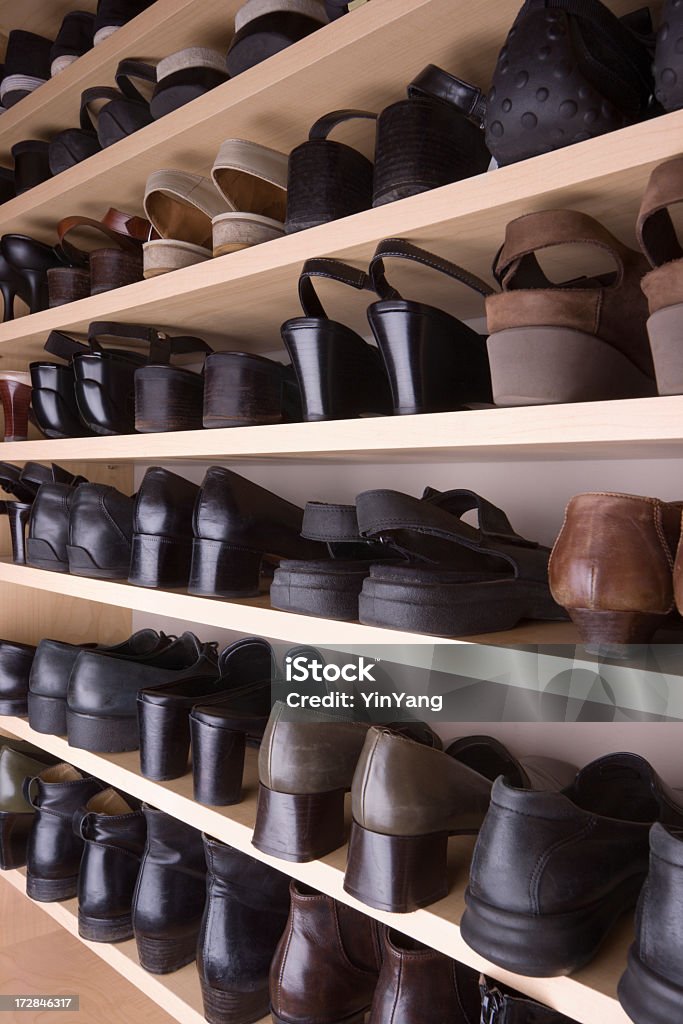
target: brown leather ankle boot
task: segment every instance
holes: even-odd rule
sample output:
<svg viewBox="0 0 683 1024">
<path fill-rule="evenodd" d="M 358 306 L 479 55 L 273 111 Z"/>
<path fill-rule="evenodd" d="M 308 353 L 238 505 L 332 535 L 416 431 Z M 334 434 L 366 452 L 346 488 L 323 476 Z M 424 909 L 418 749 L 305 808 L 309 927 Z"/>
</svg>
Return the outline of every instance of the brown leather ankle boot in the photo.
<svg viewBox="0 0 683 1024">
<path fill-rule="evenodd" d="M 664 503 L 655 498 L 615 493 L 588 493 L 575 496 L 568 504 L 563 525 L 550 558 L 549 579 L 552 596 L 566 609 L 577 626 L 583 644 L 615 645 L 648 643 L 658 628 L 667 624 L 674 607 L 673 571 L 675 554 L 681 532 L 681 503 Z"/>
<path fill-rule="evenodd" d="M 381 964 L 381 925 L 363 914 L 293 880 L 290 887 L 291 905 L 288 923 L 272 962 L 270 977 L 271 1011 L 274 1024 L 336 1024 L 342 1020 L 346 1024 L 362 1024 L 371 1004 Z"/>
</svg>

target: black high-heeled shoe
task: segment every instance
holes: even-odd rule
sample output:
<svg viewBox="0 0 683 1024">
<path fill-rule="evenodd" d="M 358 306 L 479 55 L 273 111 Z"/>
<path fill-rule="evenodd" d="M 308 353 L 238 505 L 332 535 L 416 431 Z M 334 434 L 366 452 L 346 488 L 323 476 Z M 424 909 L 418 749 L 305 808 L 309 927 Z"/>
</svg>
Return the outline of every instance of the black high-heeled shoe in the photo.
<svg viewBox="0 0 683 1024">
<path fill-rule="evenodd" d="M 4 235 L 0 241 L 0 250 L 4 259 L 23 282 L 27 303 L 31 314 L 45 310 L 49 305 L 49 297 L 47 279 L 47 271 L 52 268 L 64 265 L 65 259 L 57 248 L 24 235 L 11 233 Z M 15 294 L 19 293 L 18 288 Z"/>
<path fill-rule="evenodd" d="M 64 484 L 75 486 L 85 481 L 84 477 L 74 475 L 56 464 L 48 466 L 33 462 L 27 462 L 22 470 L 7 463 L 0 463 L 0 489 L 16 498 L 16 501 L 0 501 L 0 515 L 8 515 L 14 564 L 24 565 L 27 561 L 26 533 L 34 501 L 43 484 Z"/>
<path fill-rule="evenodd" d="M 26 281 L 5 258 L 0 249 L 0 292 L 3 302 L 3 322 L 8 322 L 14 319 L 15 307 L 15 300 L 18 296 L 27 306 L 30 298 L 28 285 Z"/>
<path fill-rule="evenodd" d="M 304 316 L 289 319 L 282 325 L 281 333 L 297 377 L 303 405 L 303 420 L 310 421 L 350 418 L 370 414 L 390 414 L 391 399 L 387 377 L 378 351 L 351 328 L 328 318 L 312 284 L 312 277 L 323 277 L 360 290 L 370 290 L 370 280 L 365 273 L 336 260 L 321 258 L 306 261 L 299 279 L 299 294 Z"/>
</svg>

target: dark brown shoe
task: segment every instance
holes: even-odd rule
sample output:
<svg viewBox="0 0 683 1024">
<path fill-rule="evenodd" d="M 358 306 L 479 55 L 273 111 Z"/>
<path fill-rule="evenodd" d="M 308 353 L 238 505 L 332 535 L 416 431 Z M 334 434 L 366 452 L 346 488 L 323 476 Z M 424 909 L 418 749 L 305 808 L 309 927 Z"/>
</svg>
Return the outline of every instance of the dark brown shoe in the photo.
<svg viewBox="0 0 683 1024">
<path fill-rule="evenodd" d="M 549 581 L 554 600 L 566 608 L 578 628 L 582 643 L 593 645 L 647 644 L 657 629 L 668 624 L 674 608 L 674 585 L 672 575 L 675 554 L 681 532 L 681 503 L 664 503 L 655 498 L 615 493 L 586 493 L 573 497 L 567 507 L 563 526 L 554 546 L 549 565 Z"/>
<path fill-rule="evenodd" d="M 452 743 L 446 751 L 431 749 L 379 726 L 370 728 L 353 778 L 352 795 L 353 820 L 344 889 L 371 907 L 402 914 L 434 903 L 448 894 L 447 848 L 449 835 L 477 834 L 487 812 L 493 783 L 500 775 L 523 788 L 559 790 L 571 784 L 578 770 L 573 766 L 552 758 L 532 757 L 518 760 L 499 742 L 488 736 L 465 737 Z"/>
<path fill-rule="evenodd" d="M 275 1024 L 362 1024 L 371 1005 L 381 963 L 382 925 L 365 915 L 293 880 L 290 887 L 291 907 L 288 923 L 272 962 L 270 977 L 271 1012 Z"/>
<path fill-rule="evenodd" d="M 481 1005 L 478 973 L 445 955 L 393 930 L 385 932 L 383 961 L 368 1024 L 442 1024 L 447 1021 L 451 1024 L 479 1024 Z"/>
</svg>

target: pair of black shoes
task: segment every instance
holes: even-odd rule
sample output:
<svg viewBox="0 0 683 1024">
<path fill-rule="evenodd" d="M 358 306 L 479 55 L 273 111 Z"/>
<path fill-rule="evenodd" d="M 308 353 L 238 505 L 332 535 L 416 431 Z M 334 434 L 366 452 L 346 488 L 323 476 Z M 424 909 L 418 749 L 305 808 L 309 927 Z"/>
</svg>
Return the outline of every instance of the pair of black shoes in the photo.
<svg viewBox="0 0 683 1024">
<path fill-rule="evenodd" d="M 590 961 L 620 916 L 639 902 L 635 942 L 619 990 L 620 1001 L 635 1024 L 663 1024 L 678 1018 L 683 997 L 683 941 L 679 912 L 683 897 L 683 791 L 669 789 L 646 760 L 632 753 L 610 754 L 582 768 L 569 788 L 561 793 L 537 792 L 516 788 L 501 777 L 494 783 L 490 806 L 476 844 L 466 896 L 467 908 L 461 924 L 464 940 L 488 960 L 516 973 L 537 977 L 571 974 Z"/>
<path fill-rule="evenodd" d="M 8 515 L 12 546 L 13 560 L 15 564 L 26 564 L 26 549 L 25 534 L 35 500 L 40 489 L 46 484 L 70 488 L 85 481 L 83 477 L 75 476 L 54 463 L 49 466 L 33 462 L 29 462 L 21 469 L 8 463 L 0 463 L 0 489 L 15 499 L 11 501 L 0 501 L 0 515 Z"/>
</svg>

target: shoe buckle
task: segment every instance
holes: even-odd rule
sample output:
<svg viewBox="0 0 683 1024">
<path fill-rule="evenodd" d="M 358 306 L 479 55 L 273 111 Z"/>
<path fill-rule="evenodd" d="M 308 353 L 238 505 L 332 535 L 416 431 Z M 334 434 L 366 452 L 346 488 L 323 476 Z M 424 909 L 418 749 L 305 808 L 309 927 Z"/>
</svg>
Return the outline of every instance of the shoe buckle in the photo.
<svg viewBox="0 0 683 1024">
<path fill-rule="evenodd" d="M 492 989 L 482 986 L 481 1013 L 480 1024 L 494 1024 L 498 1020 L 503 1007 L 503 997 L 501 992 L 496 988 Z"/>
</svg>

